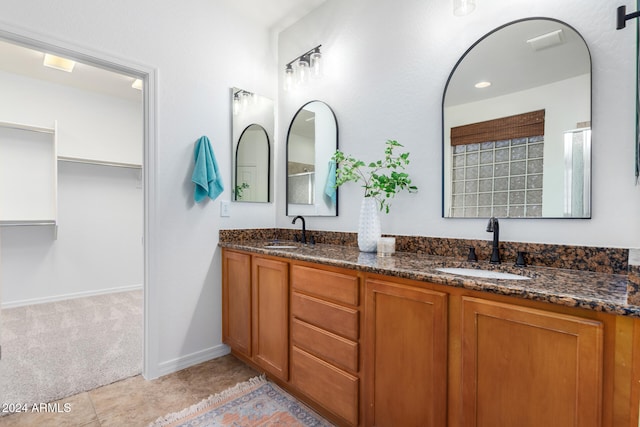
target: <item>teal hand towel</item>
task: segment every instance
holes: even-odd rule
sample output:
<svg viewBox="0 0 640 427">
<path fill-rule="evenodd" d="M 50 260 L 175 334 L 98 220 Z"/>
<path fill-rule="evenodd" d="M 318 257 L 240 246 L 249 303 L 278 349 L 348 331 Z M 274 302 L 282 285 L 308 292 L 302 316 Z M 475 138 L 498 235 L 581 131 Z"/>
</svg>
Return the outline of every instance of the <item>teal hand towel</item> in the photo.
<svg viewBox="0 0 640 427">
<path fill-rule="evenodd" d="M 213 200 L 219 196 L 223 192 L 224 188 L 222 178 L 219 172 L 216 159 L 208 137 L 202 136 L 196 143 L 194 153 L 195 166 L 192 176 L 192 181 L 195 185 L 194 194 L 194 200 L 199 203 L 207 196 Z"/>
<path fill-rule="evenodd" d="M 325 187 L 325 193 L 331 200 L 334 205 L 336 204 L 336 162 L 332 160 L 329 163 L 328 174 Z"/>
</svg>

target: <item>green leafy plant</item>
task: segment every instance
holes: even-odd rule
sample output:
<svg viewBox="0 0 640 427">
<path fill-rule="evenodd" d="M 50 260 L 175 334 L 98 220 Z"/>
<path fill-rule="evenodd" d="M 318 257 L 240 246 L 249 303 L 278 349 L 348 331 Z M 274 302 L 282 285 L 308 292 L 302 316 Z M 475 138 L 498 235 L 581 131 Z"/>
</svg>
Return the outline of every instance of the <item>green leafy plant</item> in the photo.
<svg viewBox="0 0 640 427">
<path fill-rule="evenodd" d="M 236 185 L 234 191 L 234 192 L 236 195 L 236 200 L 241 200 L 243 195 L 243 190 L 250 188 L 250 186 L 248 183 L 244 182 L 240 185 Z"/>
<path fill-rule="evenodd" d="M 364 196 L 375 198 L 381 211 L 390 212 L 390 201 L 398 192 L 405 190 L 412 193 L 417 191 L 417 187 L 412 185 L 408 173 L 403 171 L 409 163 L 409 152 L 394 155 L 394 149 L 403 146 L 395 140 L 389 140 L 385 142 L 384 158 L 367 164 L 363 161 L 346 154 L 338 150 L 331 158 L 338 164 L 336 171 L 336 188 L 349 181 L 358 182 L 362 180 L 365 191 Z"/>
</svg>

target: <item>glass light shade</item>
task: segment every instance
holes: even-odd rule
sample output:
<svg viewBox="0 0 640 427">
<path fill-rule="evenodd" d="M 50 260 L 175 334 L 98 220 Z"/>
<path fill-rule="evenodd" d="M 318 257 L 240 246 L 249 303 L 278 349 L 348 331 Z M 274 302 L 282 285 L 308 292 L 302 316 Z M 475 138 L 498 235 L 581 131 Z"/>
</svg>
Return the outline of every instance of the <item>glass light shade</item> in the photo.
<svg viewBox="0 0 640 427">
<path fill-rule="evenodd" d="M 233 98 L 233 113 L 234 115 L 238 115 L 239 114 L 241 105 L 240 104 L 240 99 L 238 94 L 235 94 Z"/>
<path fill-rule="evenodd" d="M 285 72 L 284 89 L 286 91 L 290 91 L 293 89 L 294 81 L 294 71 L 291 65 L 287 65 Z"/>
<path fill-rule="evenodd" d="M 251 95 L 249 92 L 243 92 L 242 95 L 242 110 L 244 111 L 248 108 Z"/>
<path fill-rule="evenodd" d="M 303 86 L 307 84 L 309 80 L 310 74 L 310 70 L 309 63 L 304 59 L 300 59 L 298 62 L 297 71 L 296 69 L 297 75 L 297 85 Z"/>
<path fill-rule="evenodd" d="M 323 75 L 323 70 L 322 55 L 319 50 L 315 50 L 310 56 L 311 78 L 321 78 Z"/>
<path fill-rule="evenodd" d="M 455 16 L 463 16 L 469 14 L 475 10 L 476 4 L 476 0 L 453 0 L 453 12 Z"/>
</svg>

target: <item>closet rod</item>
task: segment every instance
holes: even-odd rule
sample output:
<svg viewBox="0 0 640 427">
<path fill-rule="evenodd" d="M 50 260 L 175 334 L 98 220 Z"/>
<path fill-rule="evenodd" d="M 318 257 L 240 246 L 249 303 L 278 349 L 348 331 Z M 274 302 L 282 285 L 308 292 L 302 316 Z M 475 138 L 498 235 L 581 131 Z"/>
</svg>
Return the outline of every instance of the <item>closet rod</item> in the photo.
<svg viewBox="0 0 640 427">
<path fill-rule="evenodd" d="M 20 123 L 4 122 L 0 121 L 0 127 L 15 129 L 35 132 L 52 134 L 56 132 L 54 128 L 49 128 L 37 126 L 21 124 Z"/>
<path fill-rule="evenodd" d="M 58 161 L 72 162 L 77 163 L 91 164 L 107 166 L 127 168 L 141 169 L 143 167 L 138 164 L 126 163 L 116 162 L 102 161 L 89 159 L 70 157 L 62 156 L 58 156 Z"/>
</svg>

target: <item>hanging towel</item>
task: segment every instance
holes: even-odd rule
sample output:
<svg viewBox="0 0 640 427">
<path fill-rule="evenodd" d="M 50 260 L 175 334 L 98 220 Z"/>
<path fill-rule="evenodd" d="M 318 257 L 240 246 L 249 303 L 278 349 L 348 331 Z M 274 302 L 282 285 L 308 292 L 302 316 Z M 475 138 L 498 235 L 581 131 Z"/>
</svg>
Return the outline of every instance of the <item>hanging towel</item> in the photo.
<svg viewBox="0 0 640 427">
<path fill-rule="evenodd" d="M 194 194 L 194 200 L 199 203 L 207 196 L 213 200 L 221 194 L 224 189 L 222 178 L 219 172 L 216 159 L 208 137 L 202 136 L 196 143 L 194 153 L 195 166 L 192 176 L 192 181 L 195 185 Z"/>
<path fill-rule="evenodd" d="M 334 205 L 336 204 L 336 162 L 332 160 L 329 161 L 328 174 L 325 187 L 325 193 L 331 200 Z"/>
</svg>

